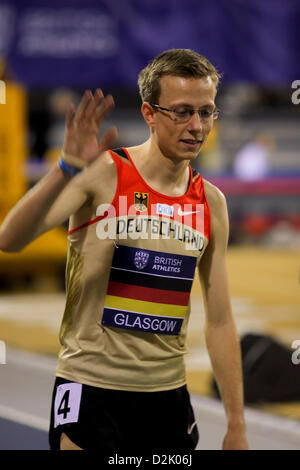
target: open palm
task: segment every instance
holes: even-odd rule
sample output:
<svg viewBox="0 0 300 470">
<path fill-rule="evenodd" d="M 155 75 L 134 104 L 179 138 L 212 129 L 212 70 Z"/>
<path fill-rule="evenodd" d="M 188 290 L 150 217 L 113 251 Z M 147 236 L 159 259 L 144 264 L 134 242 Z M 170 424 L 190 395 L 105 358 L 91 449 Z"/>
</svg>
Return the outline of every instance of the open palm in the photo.
<svg viewBox="0 0 300 470">
<path fill-rule="evenodd" d="M 100 140 L 99 137 L 99 131 L 101 124 L 108 113 L 114 106 L 114 102 L 111 95 L 104 97 L 102 91 L 97 89 L 94 96 L 90 90 L 85 92 L 77 109 L 72 104 L 68 109 L 66 117 L 65 139 L 63 147 L 63 151 L 67 154 L 72 155 L 82 160 L 88 164 L 93 162 L 101 153 L 107 149 L 116 137 L 117 133 L 116 128 L 110 128 Z"/>
</svg>

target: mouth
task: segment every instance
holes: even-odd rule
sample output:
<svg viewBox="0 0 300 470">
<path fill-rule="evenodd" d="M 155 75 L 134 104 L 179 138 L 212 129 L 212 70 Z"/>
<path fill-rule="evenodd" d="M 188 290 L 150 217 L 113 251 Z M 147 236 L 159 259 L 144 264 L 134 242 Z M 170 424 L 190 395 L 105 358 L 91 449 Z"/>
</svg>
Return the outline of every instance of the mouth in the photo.
<svg viewBox="0 0 300 470">
<path fill-rule="evenodd" d="M 180 142 L 184 143 L 187 147 L 193 149 L 197 147 L 198 146 L 202 145 L 203 141 L 204 140 L 194 139 L 181 139 Z"/>
</svg>

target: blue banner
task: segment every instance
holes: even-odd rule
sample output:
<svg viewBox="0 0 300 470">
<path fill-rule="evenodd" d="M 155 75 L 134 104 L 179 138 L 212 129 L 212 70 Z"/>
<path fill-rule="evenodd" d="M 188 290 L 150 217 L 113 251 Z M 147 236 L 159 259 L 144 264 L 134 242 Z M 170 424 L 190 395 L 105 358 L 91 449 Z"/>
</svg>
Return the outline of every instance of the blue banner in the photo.
<svg viewBox="0 0 300 470">
<path fill-rule="evenodd" d="M 55 86 L 62 85 L 85 86 L 136 86 L 138 72 L 156 55 L 169 48 L 191 48 L 207 56 L 223 75 L 223 82 L 244 81 L 254 83 L 284 85 L 300 78 L 300 63 L 299 59 L 300 41 L 300 2 L 296 0 L 212 0 L 208 1 L 194 0 L 153 0 L 149 2 L 142 0 L 48 0 L 44 1 L 24 0 L 0 0 L 0 54 L 7 58 L 16 79 L 29 86 Z"/>
</svg>

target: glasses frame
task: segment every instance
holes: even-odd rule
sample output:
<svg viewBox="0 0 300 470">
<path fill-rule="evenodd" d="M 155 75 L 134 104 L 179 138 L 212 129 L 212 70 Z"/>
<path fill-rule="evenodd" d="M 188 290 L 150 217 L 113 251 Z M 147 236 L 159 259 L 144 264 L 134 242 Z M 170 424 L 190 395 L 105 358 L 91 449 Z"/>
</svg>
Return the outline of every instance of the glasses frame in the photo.
<svg viewBox="0 0 300 470">
<path fill-rule="evenodd" d="M 192 117 L 195 113 L 198 113 L 199 117 L 201 120 L 206 119 L 210 119 L 212 116 L 213 120 L 214 120 L 218 119 L 220 112 L 221 111 L 217 108 L 208 116 L 204 117 L 199 113 L 203 110 L 200 109 L 196 110 L 191 108 L 188 111 L 190 115 L 191 116 L 187 119 L 182 120 L 184 121 L 180 121 L 180 118 L 176 117 L 172 120 L 176 122 L 188 122 Z M 148 102 L 151 106 L 155 108 L 160 110 L 169 112 L 173 114 L 176 111 L 173 109 L 169 109 L 153 103 L 152 102 Z"/>
</svg>

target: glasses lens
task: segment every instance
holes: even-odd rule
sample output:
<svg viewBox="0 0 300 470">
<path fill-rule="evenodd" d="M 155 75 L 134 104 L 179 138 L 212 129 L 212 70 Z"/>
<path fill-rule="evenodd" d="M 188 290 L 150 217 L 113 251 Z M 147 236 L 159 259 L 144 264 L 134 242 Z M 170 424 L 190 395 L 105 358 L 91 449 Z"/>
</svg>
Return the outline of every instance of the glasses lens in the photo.
<svg viewBox="0 0 300 470">
<path fill-rule="evenodd" d="M 173 110 L 174 120 L 181 122 L 185 122 L 189 120 L 191 118 L 195 111 L 193 109 L 183 108 L 176 108 Z M 217 119 L 219 115 L 219 111 L 218 110 L 212 111 L 204 109 L 205 110 L 202 109 L 197 111 L 201 120 L 206 121 L 212 118 Z"/>
<path fill-rule="evenodd" d="M 184 122 L 190 119 L 191 115 L 191 111 L 187 109 L 174 109 L 173 112 L 176 121 Z"/>
</svg>

